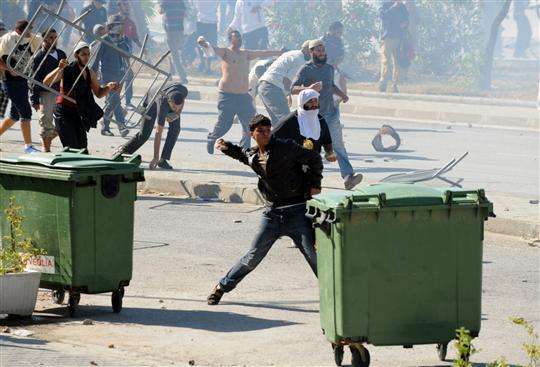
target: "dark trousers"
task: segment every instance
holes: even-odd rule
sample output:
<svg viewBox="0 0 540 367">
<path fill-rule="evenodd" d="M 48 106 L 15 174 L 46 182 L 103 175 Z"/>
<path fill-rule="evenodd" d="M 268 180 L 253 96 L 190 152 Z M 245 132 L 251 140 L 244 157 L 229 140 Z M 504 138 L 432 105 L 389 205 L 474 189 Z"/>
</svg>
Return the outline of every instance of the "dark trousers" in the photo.
<svg viewBox="0 0 540 367">
<path fill-rule="evenodd" d="M 57 133 L 63 146 L 75 149 L 82 149 L 88 147 L 87 134 L 86 130 L 83 125 L 77 109 L 68 107 L 57 103 L 54 113 L 54 120 Z"/>
<path fill-rule="evenodd" d="M 213 142 L 225 135 L 230 129 L 232 127 L 234 116 L 237 115 L 242 126 L 243 134 L 240 143 L 241 146 L 245 148 L 249 148 L 251 143 L 250 137 L 249 124 L 250 120 L 255 116 L 256 112 L 252 97 L 248 94 L 240 94 L 226 93 L 220 91 L 218 97 L 218 121 L 213 130 L 209 133 L 208 138 L 209 141 Z"/>
<path fill-rule="evenodd" d="M 225 277 L 221 279 L 220 284 L 225 292 L 229 292 L 233 290 L 241 280 L 257 267 L 267 254 L 275 242 L 282 236 L 287 236 L 291 238 L 306 260 L 313 272 L 317 275 L 317 264 L 315 248 L 315 236 L 313 227 L 311 222 L 305 215 L 306 210 L 305 205 L 301 205 L 283 209 L 267 209 L 263 214 L 262 221 L 259 230 L 248 251 L 230 270 Z"/>
<path fill-rule="evenodd" d="M 138 150 L 150 137 L 154 126 L 157 115 L 157 104 L 153 103 L 151 107 L 142 119 L 143 119 L 140 125 L 140 130 L 123 146 L 123 150 L 125 153 L 132 154 Z M 179 118 L 169 123 L 166 139 L 161 155 L 161 159 L 170 160 L 172 153 L 172 151 L 177 141 L 181 128 Z"/>
<path fill-rule="evenodd" d="M 247 33 L 243 34 L 242 36 L 244 43 L 246 49 L 255 50 L 264 50 L 268 49 L 269 43 L 269 37 L 268 30 L 266 27 L 262 27 Z"/>
</svg>

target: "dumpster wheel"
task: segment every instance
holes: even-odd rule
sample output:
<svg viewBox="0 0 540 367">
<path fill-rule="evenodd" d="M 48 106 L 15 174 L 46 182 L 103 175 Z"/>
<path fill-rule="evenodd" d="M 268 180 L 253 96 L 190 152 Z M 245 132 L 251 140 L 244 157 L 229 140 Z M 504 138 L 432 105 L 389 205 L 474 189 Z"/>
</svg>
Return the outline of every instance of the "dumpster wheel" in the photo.
<svg viewBox="0 0 540 367">
<path fill-rule="evenodd" d="M 352 354 L 352 367 L 369 367 L 370 363 L 370 356 L 369 351 L 362 345 L 364 344 L 356 343 L 350 345 L 350 349 Z"/>
<path fill-rule="evenodd" d="M 122 309 L 122 303 L 125 291 L 123 286 L 122 286 L 117 290 L 112 292 L 111 298 L 112 308 L 114 313 L 120 313 Z"/>
<path fill-rule="evenodd" d="M 446 361 L 447 351 L 448 345 L 448 341 L 447 343 L 443 343 L 437 344 L 437 348 L 436 346 L 437 351 L 440 361 Z"/>
<path fill-rule="evenodd" d="M 69 295 L 68 304 L 69 316 L 71 317 L 75 317 L 77 307 L 79 303 L 80 299 L 80 293 L 76 292 L 70 292 Z"/>
<path fill-rule="evenodd" d="M 52 290 L 51 292 L 51 296 L 54 303 L 59 305 L 63 304 L 63 303 L 65 299 L 65 290 L 61 289 L 59 290 Z"/>
<path fill-rule="evenodd" d="M 336 366 L 342 366 L 343 359 L 344 355 L 344 349 L 342 345 L 332 344 L 333 349 L 334 353 L 334 358 Z"/>
</svg>

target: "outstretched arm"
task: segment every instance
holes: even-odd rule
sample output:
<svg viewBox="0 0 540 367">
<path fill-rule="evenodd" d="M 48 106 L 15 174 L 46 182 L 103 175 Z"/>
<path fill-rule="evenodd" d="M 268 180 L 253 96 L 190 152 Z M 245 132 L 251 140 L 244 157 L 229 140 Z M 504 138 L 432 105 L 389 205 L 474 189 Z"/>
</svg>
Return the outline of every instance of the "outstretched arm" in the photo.
<svg viewBox="0 0 540 367">
<path fill-rule="evenodd" d="M 216 148 L 222 152 L 230 157 L 239 161 L 244 164 L 249 166 L 249 161 L 248 157 L 246 153 L 240 146 L 227 142 L 223 139 L 219 139 L 216 143 Z"/>
<path fill-rule="evenodd" d="M 197 42 L 200 46 L 206 49 L 208 49 L 212 48 L 216 55 L 223 59 L 227 48 L 223 48 L 212 45 L 208 42 L 205 40 L 203 36 L 199 36 L 201 37 L 198 37 Z"/>
<path fill-rule="evenodd" d="M 248 59 L 251 60 L 276 56 L 280 56 L 283 52 L 284 51 L 276 50 L 249 50 L 248 53 Z"/>
</svg>

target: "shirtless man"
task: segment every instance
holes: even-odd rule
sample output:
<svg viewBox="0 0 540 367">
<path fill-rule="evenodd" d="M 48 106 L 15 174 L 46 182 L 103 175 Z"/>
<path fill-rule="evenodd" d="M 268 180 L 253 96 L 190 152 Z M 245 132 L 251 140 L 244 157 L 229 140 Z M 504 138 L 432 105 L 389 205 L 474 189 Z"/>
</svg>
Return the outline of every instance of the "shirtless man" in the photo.
<svg viewBox="0 0 540 367">
<path fill-rule="evenodd" d="M 219 83 L 218 112 L 218 120 L 212 132 L 209 133 L 207 143 L 207 150 L 209 154 L 213 154 L 215 142 L 229 131 L 232 125 L 234 116 L 237 115 L 242 126 L 243 133 L 240 144 L 243 148 L 250 148 L 250 137 L 249 122 L 256 113 L 252 97 L 249 93 L 249 67 L 250 61 L 260 58 L 271 57 L 280 55 L 283 51 L 273 51 L 249 50 L 241 49 L 242 41 L 242 37 L 238 31 L 230 31 L 228 35 L 230 46 L 227 48 L 222 48 L 211 45 L 202 37 L 199 37 L 198 44 L 202 47 L 208 49 L 212 48 L 216 55 L 221 58 L 222 77 Z"/>
</svg>

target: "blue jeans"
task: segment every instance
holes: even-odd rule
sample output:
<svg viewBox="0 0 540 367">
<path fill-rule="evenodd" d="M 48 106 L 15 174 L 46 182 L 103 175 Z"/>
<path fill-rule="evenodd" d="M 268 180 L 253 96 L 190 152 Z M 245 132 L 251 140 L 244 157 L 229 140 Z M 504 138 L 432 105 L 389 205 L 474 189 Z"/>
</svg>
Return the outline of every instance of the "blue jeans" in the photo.
<svg viewBox="0 0 540 367">
<path fill-rule="evenodd" d="M 119 129 L 124 129 L 125 119 L 124 110 L 123 110 L 120 99 L 120 93 L 111 91 L 106 97 L 106 107 L 104 111 L 103 123 L 102 130 L 109 130 L 110 126 L 110 121 L 113 114 L 114 114 L 115 121 Z"/>
<path fill-rule="evenodd" d="M 280 88 L 272 84 L 262 80 L 259 84 L 257 89 L 259 96 L 263 103 L 270 117 L 273 126 L 283 118 L 290 114 L 289 106 L 284 91 Z"/>
<path fill-rule="evenodd" d="M 248 251 L 230 270 L 225 277 L 220 280 L 220 285 L 225 292 L 229 292 L 233 290 L 243 278 L 256 268 L 266 255 L 276 241 L 283 236 L 287 236 L 291 238 L 304 256 L 315 275 L 317 274 L 317 268 L 315 246 L 315 233 L 311 222 L 305 215 L 306 210 L 305 205 L 300 205 L 284 209 L 267 209 L 263 214 L 262 221 L 258 233 L 252 243 L 251 247 Z"/>
<path fill-rule="evenodd" d="M 239 94 L 227 93 L 220 91 L 218 98 L 218 121 L 213 130 L 208 135 L 208 140 L 213 142 L 222 137 L 229 131 L 232 126 L 234 116 L 237 115 L 243 130 L 243 133 L 239 144 L 244 148 L 249 148 L 251 144 L 251 139 L 249 127 L 250 120 L 255 116 L 256 112 L 252 97 L 248 94 Z"/>
<path fill-rule="evenodd" d="M 348 156 L 343 139 L 343 135 L 340 120 L 340 111 L 336 108 L 334 113 L 326 115 L 323 115 L 324 119 L 325 119 L 329 129 L 332 141 L 332 145 L 334 150 L 336 154 L 342 177 L 344 178 L 354 173 L 353 168 L 349 160 Z"/>
</svg>

